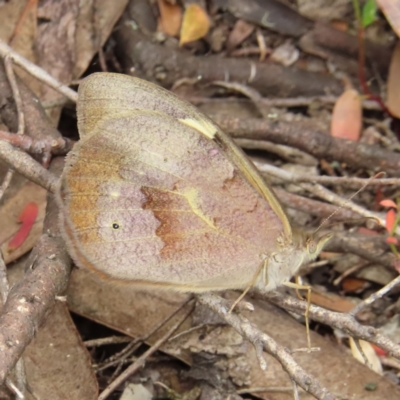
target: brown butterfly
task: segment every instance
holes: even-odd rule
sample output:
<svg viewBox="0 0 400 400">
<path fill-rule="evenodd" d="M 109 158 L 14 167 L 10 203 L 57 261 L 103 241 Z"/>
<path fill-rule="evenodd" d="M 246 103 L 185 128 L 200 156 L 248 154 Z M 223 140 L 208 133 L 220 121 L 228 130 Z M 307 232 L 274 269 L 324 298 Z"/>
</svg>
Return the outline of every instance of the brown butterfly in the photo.
<svg viewBox="0 0 400 400">
<path fill-rule="evenodd" d="M 58 199 L 63 235 L 72 258 L 78 266 L 86 267 L 110 278 L 180 291 L 197 292 L 256 287 L 262 291 L 269 291 L 290 280 L 304 262 L 314 259 L 331 236 L 326 235 L 316 239 L 293 230 L 277 198 L 242 151 L 212 121 L 191 105 L 165 90 L 146 81 L 119 74 L 97 73 L 88 77 L 79 87 L 78 114 L 78 125 L 81 138 L 66 158 L 66 165 L 60 182 Z"/>
</svg>

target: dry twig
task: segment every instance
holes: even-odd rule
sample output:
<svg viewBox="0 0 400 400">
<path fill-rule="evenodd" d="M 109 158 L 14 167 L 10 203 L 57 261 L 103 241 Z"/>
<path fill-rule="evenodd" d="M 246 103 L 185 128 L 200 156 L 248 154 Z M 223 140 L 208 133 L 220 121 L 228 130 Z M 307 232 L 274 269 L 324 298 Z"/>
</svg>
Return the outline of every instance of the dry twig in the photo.
<svg viewBox="0 0 400 400">
<path fill-rule="evenodd" d="M 309 374 L 298 364 L 287 350 L 266 334 L 260 331 L 250 323 L 247 319 L 240 315 L 233 313 L 229 313 L 229 306 L 223 303 L 223 299 L 214 294 L 202 294 L 198 296 L 199 302 L 210 308 L 235 329 L 245 338 L 253 344 L 261 366 L 265 369 L 266 367 L 265 360 L 263 361 L 262 351 L 264 350 L 278 360 L 284 369 L 297 384 L 315 397 L 320 400 L 332 400 L 336 398 L 312 376 Z"/>
<path fill-rule="evenodd" d="M 358 323 L 353 315 L 349 314 L 341 313 L 330 311 L 314 305 L 311 305 L 309 309 L 309 317 L 314 320 L 344 331 L 353 337 L 365 340 L 375 344 L 396 358 L 400 359 L 400 346 L 381 333 L 376 328 L 369 326 L 365 326 Z M 303 315 L 307 308 L 307 302 L 291 297 L 274 292 L 267 296 L 271 302 L 283 308 Z"/>
</svg>

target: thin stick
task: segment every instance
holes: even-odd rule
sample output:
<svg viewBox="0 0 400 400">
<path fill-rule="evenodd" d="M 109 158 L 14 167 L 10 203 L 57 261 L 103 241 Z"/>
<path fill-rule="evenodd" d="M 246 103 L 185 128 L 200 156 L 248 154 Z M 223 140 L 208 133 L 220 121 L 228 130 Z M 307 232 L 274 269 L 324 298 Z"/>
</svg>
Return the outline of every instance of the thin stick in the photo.
<svg viewBox="0 0 400 400">
<path fill-rule="evenodd" d="M 350 311 L 349 315 L 355 316 L 362 310 L 366 307 L 370 305 L 378 299 L 383 297 L 386 294 L 393 288 L 399 284 L 400 282 L 400 274 L 398 277 L 394 279 L 385 286 L 376 292 L 371 295 L 360 303 Z"/>
<path fill-rule="evenodd" d="M 0 40 L 0 57 L 4 58 L 8 56 L 12 58 L 13 62 L 17 65 L 21 67 L 28 72 L 33 76 L 41 81 L 45 83 L 52 88 L 65 96 L 71 100 L 75 103 L 77 102 L 77 93 L 73 90 L 62 84 L 44 70 L 20 55 L 16 52 L 3 41 Z"/>
<path fill-rule="evenodd" d="M 400 345 L 399 345 L 381 333 L 375 328 L 371 326 L 364 326 L 357 322 L 354 316 L 348 313 L 341 313 L 328 310 L 311 304 L 309 310 L 309 315 L 312 320 L 323 323 L 330 326 L 347 332 L 352 336 L 368 341 L 375 344 L 392 355 L 400 360 Z M 306 310 L 307 306 L 304 302 L 290 296 L 285 296 L 275 291 L 276 292 L 269 292 L 268 297 L 269 301 L 290 311 L 304 313 Z"/>
<path fill-rule="evenodd" d="M 111 336 L 109 337 L 101 338 L 97 339 L 89 340 L 83 342 L 84 346 L 88 348 L 93 347 L 99 347 L 101 346 L 114 344 L 129 343 L 132 341 L 132 337 L 124 336 Z"/>
<path fill-rule="evenodd" d="M 349 198 L 343 203 L 334 211 L 326 218 L 325 218 L 314 232 L 314 234 L 318 232 L 327 222 L 330 219 L 336 214 L 338 210 L 344 207 L 348 201 L 350 203 L 352 199 L 369 185 L 373 180 L 377 178 L 380 174 L 379 173 L 372 177 L 358 190 Z M 386 226 L 386 221 L 382 218 L 383 223 L 382 225 L 381 220 L 378 216 L 376 217 L 382 226 Z M 372 215 L 371 213 L 371 218 L 376 218 Z"/>
<path fill-rule="evenodd" d="M 368 182 L 369 186 L 392 185 L 400 185 L 400 178 L 377 178 L 370 182 L 369 183 L 370 178 L 344 177 L 320 176 L 315 176 L 286 171 L 278 167 L 258 161 L 254 161 L 254 163 L 260 172 L 264 172 L 286 181 L 287 182 L 297 183 L 301 182 L 318 183 L 326 185 L 340 185 L 352 187 L 356 186 L 358 187 L 363 186 Z"/>
<path fill-rule="evenodd" d="M 14 100 L 17 108 L 18 120 L 18 129 L 17 134 L 22 135 L 25 133 L 25 119 L 23 109 L 23 105 L 22 100 L 14 72 L 13 67 L 12 59 L 10 55 L 7 55 L 4 59 L 6 74 L 12 90 Z M 1 45 L 1 40 L 0 43 Z"/>
<path fill-rule="evenodd" d="M 251 324 L 247 319 L 240 315 L 233 313 L 228 313 L 228 307 L 222 304 L 220 296 L 210 293 L 205 293 L 197 296 L 200 302 L 211 309 L 215 312 L 236 330 L 253 345 L 257 353 L 263 350 L 270 354 L 281 364 L 283 368 L 298 385 L 318 399 L 329 400 L 336 398 L 324 387 L 313 376 L 309 374 L 301 367 L 287 350 L 287 349 L 280 345 L 272 338 Z"/>
<path fill-rule="evenodd" d="M 18 128 L 17 135 L 24 135 L 25 129 L 25 120 L 22 101 L 18 86 L 16 80 L 14 72 L 11 58 L 9 56 L 5 56 L 4 62 L 6 74 L 12 90 L 14 100 L 17 108 L 18 122 Z M 9 186 L 11 182 L 12 178 L 14 174 L 14 171 L 11 167 L 7 172 L 0 189 L 0 199 L 3 197 L 5 192 Z"/>
</svg>

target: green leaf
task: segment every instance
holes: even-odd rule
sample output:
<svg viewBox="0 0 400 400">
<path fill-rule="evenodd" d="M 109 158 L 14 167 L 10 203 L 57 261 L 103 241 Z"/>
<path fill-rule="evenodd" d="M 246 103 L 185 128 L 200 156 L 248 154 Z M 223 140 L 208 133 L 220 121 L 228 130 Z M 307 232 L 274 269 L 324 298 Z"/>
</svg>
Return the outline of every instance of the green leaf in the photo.
<svg viewBox="0 0 400 400">
<path fill-rule="evenodd" d="M 377 10 L 377 5 L 375 0 L 367 0 L 367 1 L 364 6 L 362 12 L 362 24 L 364 28 L 368 26 L 374 22 L 376 18 Z"/>
</svg>

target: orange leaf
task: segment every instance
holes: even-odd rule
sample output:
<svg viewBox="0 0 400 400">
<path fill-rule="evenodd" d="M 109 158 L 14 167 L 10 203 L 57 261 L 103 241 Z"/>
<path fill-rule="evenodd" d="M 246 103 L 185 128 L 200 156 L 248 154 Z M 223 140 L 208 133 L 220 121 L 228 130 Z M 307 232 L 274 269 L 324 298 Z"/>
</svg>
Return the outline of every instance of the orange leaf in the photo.
<svg viewBox="0 0 400 400">
<path fill-rule="evenodd" d="M 347 293 L 356 292 L 365 288 L 367 284 L 367 281 L 363 279 L 348 277 L 347 277 L 342 280 L 341 285 L 343 290 Z"/>
<path fill-rule="evenodd" d="M 27 237 L 37 217 L 38 211 L 38 205 L 32 202 L 27 204 L 22 212 L 18 218 L 18 220 L 22 222 L 22 224 L 20 228 L 8 245 L 8 249 L 11 251 L 16 249 L 22 245 Z"/>
<path fill-rule="evenodd" d="M 183 21 L 181 30 L 180 35 L 180 46 L 185 44 L 202 38 L 206 36 L 209 30 L 210 26 L 210 22 L 207 14 L 205 10 L 200 6 L 196 4 L 190 4 L 186 9 L 183 17 Z"/>
<path fill-rule="evenodd" d="M 385 199 L 381 201 L 380 202 L 379 204 L 384 207 L 391 208 L 393 208 L 397 210 L 398 207 L 397 207 L 396 203 L 393 203 L 395 202 L 389 199 Z"/>
<path fill-rule="evenodd" d="M 389 73 L 387 83 L 387 106 L 391 113 L 398 118 L 400 118 L 400 42 L 398 42 L 393 52 L 389 69 Z"/>
<path fill-rule="evenodd" d="M 159 30 L 160 30 L 167 35 L 172 36 L 177 36 L 181 27 L 182 15 L 182 11 L 181 7 L 177 4 L 173 4 L 169 3 L 165 0 L 158 0 L 159 9 L 160 13 L 159 26 Z"/>
<path fill-rule="evenodd" d="M 387 228 L 388 232 L 392 232 L 396 219 L 396 211 L 395 213 L 394 209 L 390 209 L 386 214 L 386 230 Z"/>
<path fill-rule="evenodd" d="M 356 141 L 358 141 L 360 136 L 362 124 L 362 110 L 360 97 L 358 93 L 355 89 L 346 89 L 336 101 L 333 111 L 331 123 L 331 136 Z"/>
</svg>

